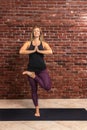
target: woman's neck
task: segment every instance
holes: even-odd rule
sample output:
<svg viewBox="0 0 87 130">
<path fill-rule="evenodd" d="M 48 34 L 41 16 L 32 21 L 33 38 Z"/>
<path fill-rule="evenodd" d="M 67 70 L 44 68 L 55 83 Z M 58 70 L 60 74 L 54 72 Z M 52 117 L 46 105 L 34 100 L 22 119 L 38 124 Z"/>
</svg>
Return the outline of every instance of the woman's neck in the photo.
<svg viewBox="0 0 87 130">
<path fill-rule="evenodd" d="M 40 41 L 38 37 L 37 37 L 33 40 L 37 42 Z"/>
<path fill-rule="evenodd" d="M 33 41 L 33 45 L 40 45 L 40 41 L 39 38 L 35 38 Z"/>
</svg>

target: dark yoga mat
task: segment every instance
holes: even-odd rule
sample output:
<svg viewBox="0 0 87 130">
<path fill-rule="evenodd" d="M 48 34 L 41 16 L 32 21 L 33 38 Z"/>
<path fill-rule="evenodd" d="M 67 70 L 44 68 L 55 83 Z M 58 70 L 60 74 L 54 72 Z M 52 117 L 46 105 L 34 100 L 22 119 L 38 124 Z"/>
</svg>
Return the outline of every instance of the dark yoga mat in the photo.
<svg viewBox="0 0 87 130">
<path fill-rule="evenodd" d="M 35 110 L 36 109 L 27 109 L 29 108 L 25 109 L 26 108 L 22 109 L 24 108 L 18 109 L 20 108 L 16 109 L 17 108 L 13 109 L 12 108 L 10 109 L 0 109 L 0 121 L 40 121 L 38 120 L 45 121 L 53 121 L 62 120 L 64 121 L 69 120 L 67 121 L 74 120 L 79 120 L 77 121 L 81 120 L 82 121 L 87 120 L 87 111 L 83 108 L 75 108 L 69 109 L 59 108 L 61 109 L 57 108 L 59 109 L 55 108 L 56 109 L 52 108 L 41 108 L 40 111 L 41 115 L 40 117 L 36 117 L 34 116 Z"/>
</svg>

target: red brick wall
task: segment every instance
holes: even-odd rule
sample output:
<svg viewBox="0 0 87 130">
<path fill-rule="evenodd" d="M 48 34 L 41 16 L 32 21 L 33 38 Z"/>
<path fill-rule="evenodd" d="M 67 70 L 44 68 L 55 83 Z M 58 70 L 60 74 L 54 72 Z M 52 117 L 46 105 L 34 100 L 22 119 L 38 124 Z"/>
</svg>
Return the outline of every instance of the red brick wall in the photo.
<svg viewBox="0 0 87 130">
<path fill-rule="evenodd" d="M 52 82 L 52 90 L 48 93 L 39 86 L 38 91 L 39 98 L 87 98 L 87 5 L 87 0 L 0 0 L 0 98 L 31 98 L 31 93 L 29 84 L 26 76 L 23 76 L 22 73 L 27 67 L 28 59 L 28 55 L 19 55 L 19 50 L 22 45 L 26 41 L 30 38 L 30 33 L 34 25 L 38 25 L 42 28 L 44 35 L 45 39 L 49 44 L 52 48 L 53 52 L 53 55 L 49 55 L 45 56 L 46 61 L 48 70 L 50 74 Z"/>
</svg>

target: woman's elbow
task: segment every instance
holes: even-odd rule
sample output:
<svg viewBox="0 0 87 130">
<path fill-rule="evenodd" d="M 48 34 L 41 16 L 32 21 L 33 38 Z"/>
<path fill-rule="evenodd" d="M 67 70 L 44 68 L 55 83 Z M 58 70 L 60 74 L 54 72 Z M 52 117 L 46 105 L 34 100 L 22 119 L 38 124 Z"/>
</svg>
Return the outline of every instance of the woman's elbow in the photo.
<svg viewBox="0 0 87 130">
<path fill-rule="evenodd" d="M 23 54 L 23 51 L 21 50 L 20 49 L 19 54 Z"/>
<path fill-rule="evenodd" d="M 50 50 L 50 54 L 53 54 L 52 50 Z"/>
</svg>

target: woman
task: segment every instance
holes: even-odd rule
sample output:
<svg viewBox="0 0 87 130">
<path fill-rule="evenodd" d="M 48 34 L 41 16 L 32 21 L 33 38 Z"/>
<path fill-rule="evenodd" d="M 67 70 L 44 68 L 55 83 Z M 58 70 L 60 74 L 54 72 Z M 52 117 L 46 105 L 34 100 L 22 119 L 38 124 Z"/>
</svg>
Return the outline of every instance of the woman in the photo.
<svg viewBox="0 0 87 130">
<path fill-rule="evenodd" d="M 49 90 L 51 89 L 51 83 L 49 75 L 46 69 L 46 65 L 44 59 L 44 54 L 52 54 L 52 50 L 48 44 L 49 43 L 47 43 L 43 40 L 43 36 L 41 28 L 40 28 L 36 26 L 35 26 L 32 31 L 31 36 L 31 40 L 24 43 L 24 44 L 21 48 L 19 52 L 21 54 L 27 54 L 29 55 L 29 59 L 28 70 L 23 72 L 23 76 L 24 74 L 28 75 L 29 82 L 31 87 L 32 92 L 32 96 L 33 102 L 35 106 L 36 109 L 35 116 L 40 116 L 40 113 L 38 103 L 37 87 L 37 83 L 38 84 L 43 88 L 48 91 Z"/>
</svg>

